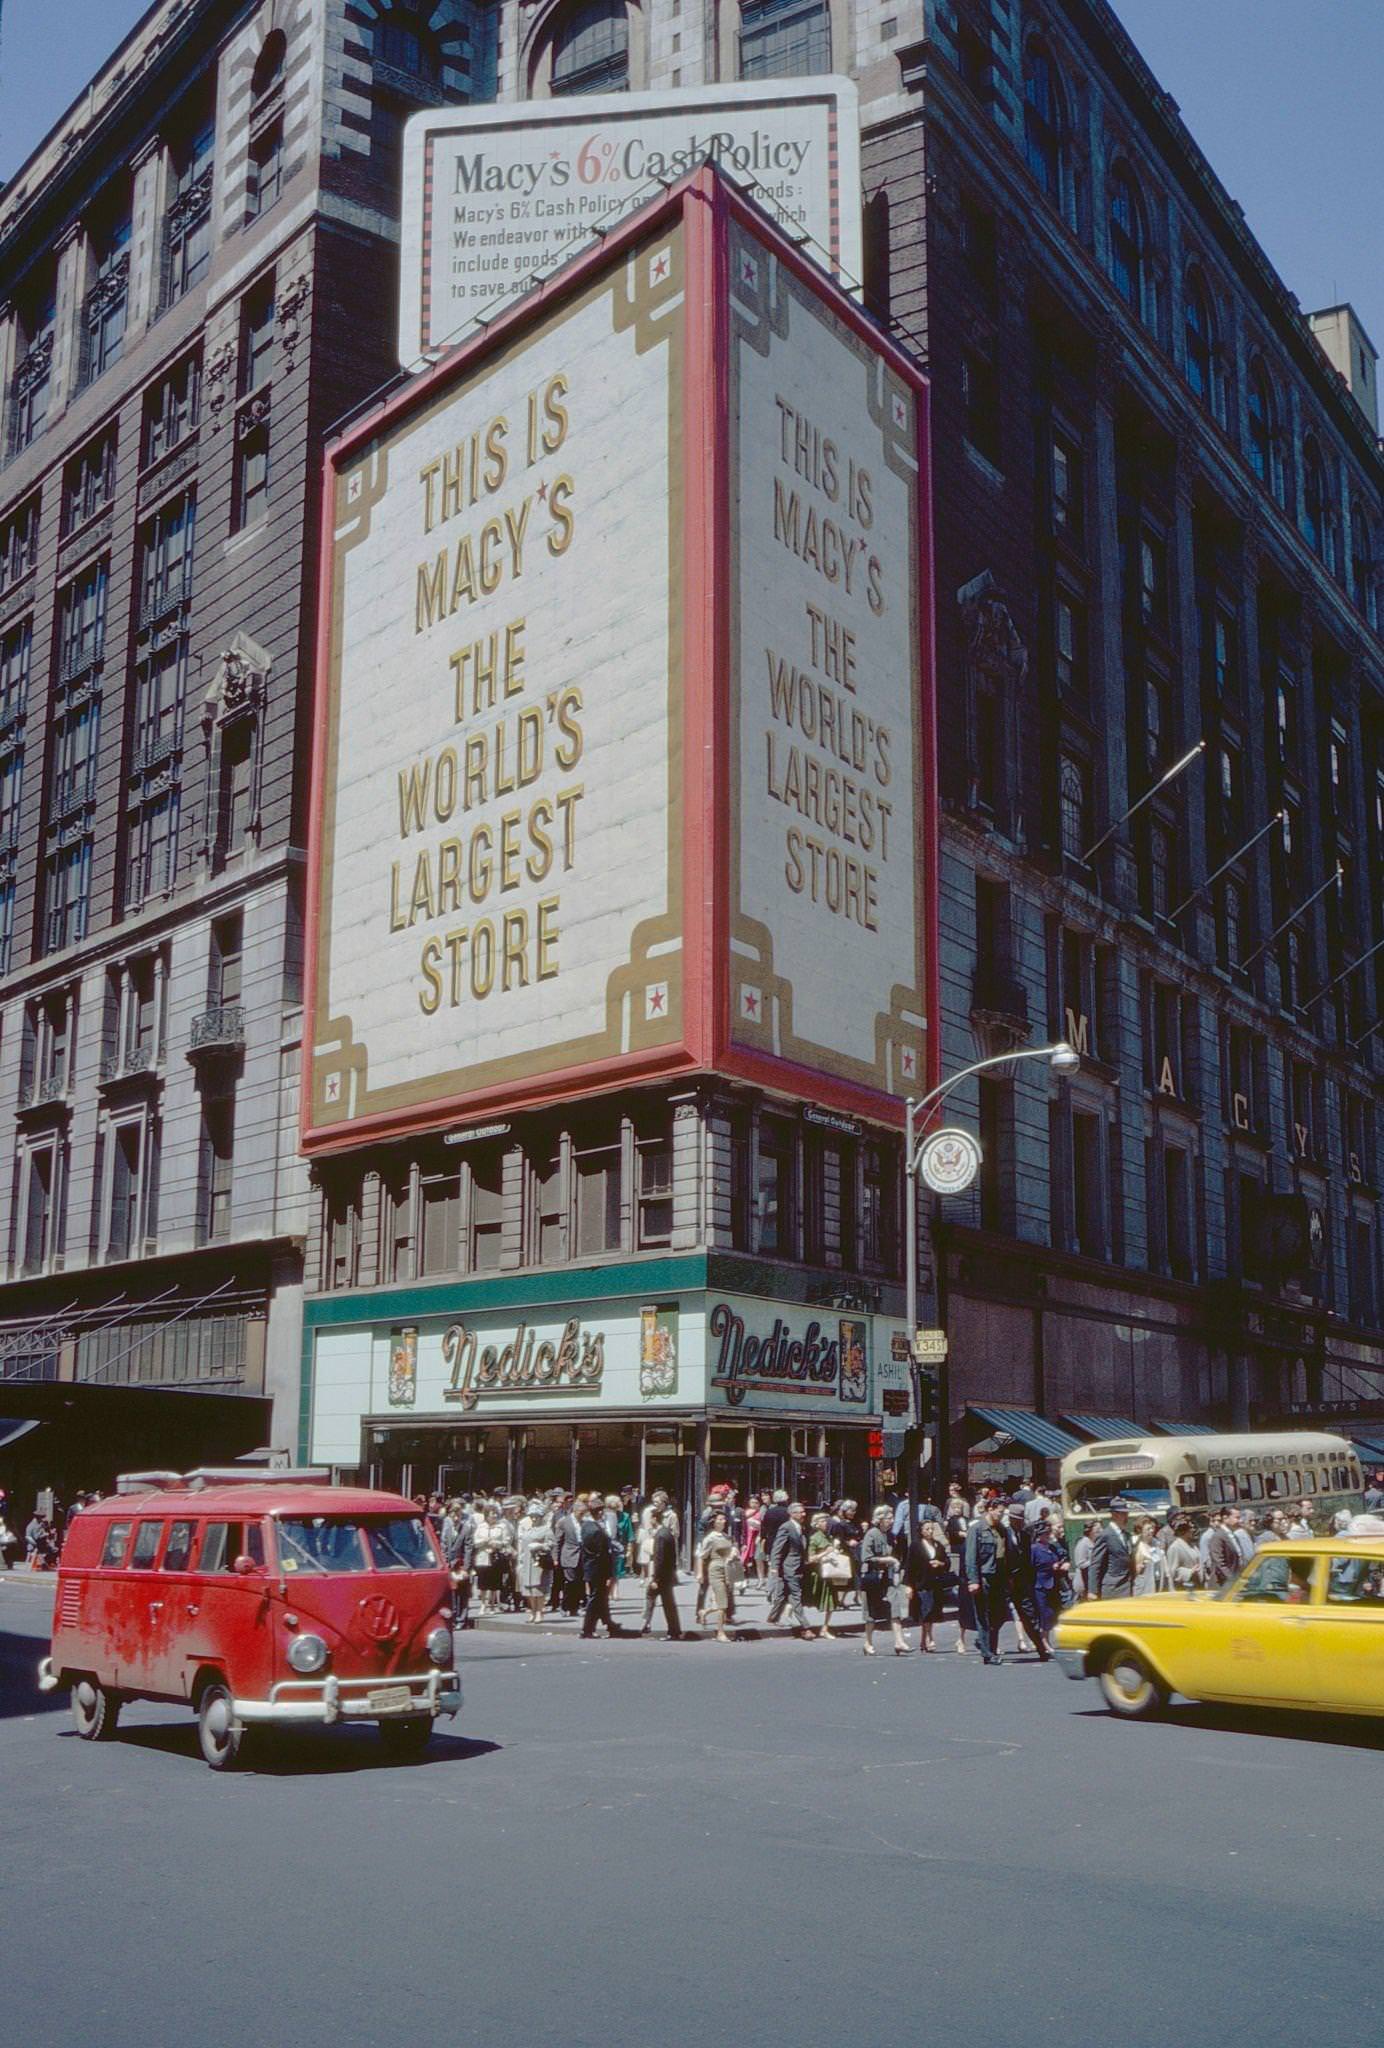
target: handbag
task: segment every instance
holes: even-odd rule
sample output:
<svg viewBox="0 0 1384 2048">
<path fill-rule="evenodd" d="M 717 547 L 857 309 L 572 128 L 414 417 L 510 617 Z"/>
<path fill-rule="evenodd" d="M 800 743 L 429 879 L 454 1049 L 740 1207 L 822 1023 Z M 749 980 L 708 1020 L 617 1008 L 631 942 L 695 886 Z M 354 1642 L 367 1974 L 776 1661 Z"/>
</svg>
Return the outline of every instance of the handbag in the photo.
<svg viewBox="0 0 1384 2048">
<path fill-rule="evenodd" d="M 910 1616 L 913 1597 L 912 1590 L 905 1584 L 899 1583 L 890 1586 L 887 1596 L 888 1607 L 892 1620 L 906 1622 Z"/>
<path fill-rule="evenodd" d="M 832 1546 L 821 1553 L 815 1562 L 815 1568 L 823 1582 L 834 1586 L 850 1584 L 852 1575 L 851 1561 L 848 1556 L 836 1546 Z"/>
<path fill-rule="evenodd" d="M 745 1568 L 742 1560 L 737 1552 L 732 1551 L 731 1555 L 725 1561 L 724 1574 L 727 1585 L 733 1589 L 741 1583 L 745 1576 Z"/>
</svg>

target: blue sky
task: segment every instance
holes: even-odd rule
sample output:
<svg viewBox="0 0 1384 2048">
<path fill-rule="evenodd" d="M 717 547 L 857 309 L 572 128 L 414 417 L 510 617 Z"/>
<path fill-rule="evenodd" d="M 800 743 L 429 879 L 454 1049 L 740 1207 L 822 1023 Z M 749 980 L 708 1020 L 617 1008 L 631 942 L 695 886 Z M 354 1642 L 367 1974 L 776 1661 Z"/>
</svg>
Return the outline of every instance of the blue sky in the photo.
<svg viewBox="0 0 1384 2048">
<path fill-rule="evenodd" d="M 1243 204 L 1250 226 L 1306 310 L 1350 298 L 1379 349 L 1384 350 L 1384 124 L 1380 111 L 1384 66 L 1384 0 L 1115 0 L 1116 10 L 1233 197 Z M 78 92 L 91 72 L 146 10 L 142 0 L 0 0 L 0 175 L 10 176 Z"/>
</svg>

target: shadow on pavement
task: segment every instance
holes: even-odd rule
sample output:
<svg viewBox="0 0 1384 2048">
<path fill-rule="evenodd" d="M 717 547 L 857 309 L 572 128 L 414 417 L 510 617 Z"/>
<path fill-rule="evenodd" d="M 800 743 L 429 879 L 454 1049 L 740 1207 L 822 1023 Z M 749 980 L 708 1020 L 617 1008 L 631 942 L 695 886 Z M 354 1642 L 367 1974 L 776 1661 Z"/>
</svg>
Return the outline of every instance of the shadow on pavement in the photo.
<svg viewBox="0 0 1384 2048">
<path fill-rule="evenodd" d="M 38 1688 L 37 1669 L 40 1658 L 47 1653 L 47 1637 L 40 1638 L 32 1634 L 0 1631 L 0 1719 L 64 1711 L 69 1697 L 64 1689 L 42 1694 Z"/>
<path fill-rule="evenodd" d="M 1196 1728 L 1208 1731 L 1267 1736 L 1336 1747 L 1384 1751 L 1384 1718 L 1332 1714 L 1322 1711 L 1220 1706 L 1196 1703 L 1183 1703 L 1171 1706 L 1161 1718 L 1166 1725 Z M 1081 1718 L 1097 1717 L 1119 1721 L 1121 1717 L 1097 1708 L 1080 1709 Z M 1131 1720 L 1128 1725 L 1133 1733 L 1139 1724 Z"/>
<path fill-rule="evenodd" d="M 401 1759 L 388 1753 L 369 1728 L 337 1728 L 305 1731 L 254 1731 L 244 1747 L 237 1774 L 256 1776 L 311 1776 L 456 1764 L 498 1752 L 503 1746 L 494 1741 L 435 1733 L 426 1750 L 418 1758 Z M 125 1746 L 180 1757 L 206 1769 L 199 1750 L 194 1720 L 119 1727 L 114 1741 Z"/>
</svg>

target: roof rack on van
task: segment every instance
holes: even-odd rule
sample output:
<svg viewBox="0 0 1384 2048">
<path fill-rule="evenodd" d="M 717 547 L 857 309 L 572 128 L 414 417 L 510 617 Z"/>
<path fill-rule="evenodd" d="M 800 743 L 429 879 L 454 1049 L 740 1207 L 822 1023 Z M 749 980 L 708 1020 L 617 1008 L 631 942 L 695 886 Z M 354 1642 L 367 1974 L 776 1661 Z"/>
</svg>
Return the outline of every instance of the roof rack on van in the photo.
<svg viewBox="0 0 1384 2048">
<path fill-rule="evenodd" d="M 122 1495 L 153 1491 L 176 1490 L 200 1491 L 210 1486 L 331 1483 L 328 1468 L 308 1467 L 261 1468 L 236 1466 L 201 1466 L 185 1474 L 167 1470 L 157 1470 L 119 1475 L 115 1490 Z"/>
<path fill-rule="evenodd" d="M 186 1475 L 185 1483 L 189 1490 L 200 1490 L 208 1486 L 287 1484 L 330 1484 L 331 1475 L 327 1468 L 309 1466 L 270 1468 L 235 1466 L 205 1466 L 196 1468 Z"/>
<path fill-rule="evenodd" d="M 116 1484 L 116 1493 L 122 1495 L 184 1487 L 185 1481 L 182 1474 L 166 1470 L 152 1470 L 119 1475 Z"/>
</svg>

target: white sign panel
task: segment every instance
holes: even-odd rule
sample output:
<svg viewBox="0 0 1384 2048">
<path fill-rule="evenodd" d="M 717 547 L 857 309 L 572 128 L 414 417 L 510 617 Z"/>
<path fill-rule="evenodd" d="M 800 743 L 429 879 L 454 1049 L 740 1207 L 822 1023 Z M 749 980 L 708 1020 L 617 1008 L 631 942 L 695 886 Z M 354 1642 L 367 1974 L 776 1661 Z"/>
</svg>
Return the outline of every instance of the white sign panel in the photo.
<svg viewBox="0 0 1384 2048">
<path fill-rule="evenodd" d="M 457 342 L 477 317 L 493 312 L 532 278 L 576 253 L 591 236 L 710 158 L 754 195 L 779 224 L 811 239 L 811 254 L 835 266 L 852 290 L 861 274 L 859 136 L 856 88 L 847 78 L 828 77 L 666 92 L 564 97 L 504 106 L 449 108 L 415 115 L 405 131 L 399 354 L 406 366 Z"/>
<path fill-rule="evenodd" d="M 318 915 L 309 1129 L 326 1133 L 367 1115 L 399 1116 L 470 1092 L 667 1043 L 680 1026 L 681 784 L 674 733 L 681 712 L 680 535 L 670 513 L 681 492 L 682 232 L 677 222 L 646 240 L 492 363 L 439 382 L 369 440 L 344 448 L 338 462 L 317 865 Z"/>
<path fill-rule="evenodd" d="M 919 721 L 925 670 L 919 623 L 919 394 L 870 343 L 737 226 L 730 242 L 731 349 L 732 711 L 731 1033 L 736 1043 L 894 1094 L 913 1092 L 924 1070 L 924 878 L 920 855 L 923 784 Z"/>
</svg>

